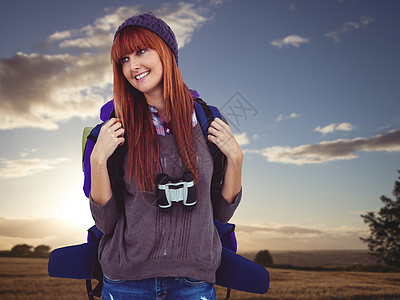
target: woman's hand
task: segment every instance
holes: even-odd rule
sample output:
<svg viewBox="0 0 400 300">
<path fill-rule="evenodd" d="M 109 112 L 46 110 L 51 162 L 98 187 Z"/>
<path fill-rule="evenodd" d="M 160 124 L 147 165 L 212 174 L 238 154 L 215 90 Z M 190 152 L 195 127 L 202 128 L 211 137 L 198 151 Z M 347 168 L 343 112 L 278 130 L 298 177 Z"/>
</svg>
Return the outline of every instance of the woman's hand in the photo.
<svg viewBox="0 0 400 300">
<path fill-rule="evenodd" d="M 94 147 L 91 156 L 91 160 L 95 160 L 98 162 L 103 162 L 107 161 L 110 156 L 112 155 L 117 147 L 125 142 L 124 135 L 124 130 L 120 121 L 118 118 L 112 118 L 104 124 L 101 129 Z"/>
<path fill-rule="evenodd" d="M 103 207 L 109 201 L 112 196 L 112 192 L 107 167 L 107 160 L 114 152 L 116 148 L 124 143 L 124 130 L 120 121 L 118 118 L 112 118 L 102 126 L 90 158 L 91 164 L 91 190 L 90 194 L 93 201 Z"/>
<path fill-rule="evenodd" d="M 216 145 L 223 153 L 227 157 L 228 161 L 239 162 L 241 163 L 243 159 L 243 153 L 229 126 L 225 122 L 218 118 L 215 118 L 208 129 L 208 140 Z"/>
<path fill-rule="evenodd" d="M 222 152 L 227 158 L 227 167 L 225 172 L 223 184 L 221 190 L 222 195 L 227 202 L 232 203 L 240 191 L 241 189 L 241 181 L 243 158 L 243 153 L 237 141 L 233 135 L 229 126 L 225 122 L 218 118 L 215 118 L 208 130 L 208 140 L 214 143 Z"/>
</svg>

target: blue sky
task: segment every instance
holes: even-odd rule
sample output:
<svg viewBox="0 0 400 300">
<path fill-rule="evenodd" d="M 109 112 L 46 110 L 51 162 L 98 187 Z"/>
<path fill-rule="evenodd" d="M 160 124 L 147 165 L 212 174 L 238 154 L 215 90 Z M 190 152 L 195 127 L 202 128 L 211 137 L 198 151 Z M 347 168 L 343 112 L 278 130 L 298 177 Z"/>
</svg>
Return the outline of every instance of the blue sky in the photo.
<svg viewBox="0 0 400 300">
<path fill-rule="evenodd" d="M 83 127 L 97 125 L 100 106 L 112 97 L 112 75 L 109 55 L 113 34 L 122 21 L 137 13 L 152 11 L 167 22 L 175 32 L 179 45 L 179 67 L 187 86 L 197 90 L 205 101 L 218 107 L 228 119 L 245 153 L 243 176 L 243 200 L 232 221 L 236 223 L 240 250 L 366 249 L 358 237 L 368 233 L 359 214 L 380 208 L 380 195 L 390 195 L 400 167 L 400 108 L 398 83 L 400 76 L 400 22 L 398 1 L 355 1 L 351 0 L 309 1 L 227 1 L 221 0 L 186 2 L 136 1 L 17 1 L 4 3 L 0 12 L 0 29 L 2 44 L 0 48 L 0 128 L 0 249 L 9 249 L 17 243 L 44 244 L 56 247 L 84 241 L 87 228 L 93 224 L 82 190 L 81 151 L 81 136 Z"/>
</svg>

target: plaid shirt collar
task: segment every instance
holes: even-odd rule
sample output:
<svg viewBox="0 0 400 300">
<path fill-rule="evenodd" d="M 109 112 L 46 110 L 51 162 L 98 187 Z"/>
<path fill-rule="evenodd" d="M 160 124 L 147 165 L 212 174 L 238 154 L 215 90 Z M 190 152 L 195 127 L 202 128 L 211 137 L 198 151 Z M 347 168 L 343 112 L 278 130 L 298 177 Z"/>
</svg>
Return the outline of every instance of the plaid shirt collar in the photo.
<svg viewBox="0 0 400 300">
<path fill-rule="evenodd" d="M 172 134 L 172 131 L 170 125 L 163 119 L 154 106 L 149 105 L 149 109 L 153 123 L 157 133 L 157 135 L 166 136 Z M 198 123 L 196 115 L 194 110 L 193 109 L 192 120 L 192 129 Z"/>
</svg>

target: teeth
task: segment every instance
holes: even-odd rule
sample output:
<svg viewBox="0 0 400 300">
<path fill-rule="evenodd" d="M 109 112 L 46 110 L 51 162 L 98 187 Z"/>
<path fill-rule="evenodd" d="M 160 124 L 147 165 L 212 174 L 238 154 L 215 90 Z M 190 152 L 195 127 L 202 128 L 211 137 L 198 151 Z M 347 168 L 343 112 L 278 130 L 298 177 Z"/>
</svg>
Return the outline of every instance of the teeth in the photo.
<svg viewBox="0 0 400 300">
<path fill-rule="evenodd" d="M 144 77 L 149 74 L 149 71 L 142 73 L 134 77 L 137 79 L 138 80 Z"/>
</svg>

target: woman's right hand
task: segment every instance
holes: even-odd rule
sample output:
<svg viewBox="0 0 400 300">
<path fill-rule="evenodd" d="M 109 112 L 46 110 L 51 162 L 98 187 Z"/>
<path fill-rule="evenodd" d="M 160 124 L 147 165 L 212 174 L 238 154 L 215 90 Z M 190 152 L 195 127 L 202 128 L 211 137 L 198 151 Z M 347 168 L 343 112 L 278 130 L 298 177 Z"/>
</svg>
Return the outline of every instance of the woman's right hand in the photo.
<svg viewBox="0 0 400 300">
<path fill-rule="evenodd" d="M 101 129 L 94 147 L 91 156 L 91 160 L 94 160 L 98 162 L 103 162 L 107 161 L 109 157 L 113 154 L 115 150 L 119 145 L 123 145 L 125 141 L 124 136 L 124 130 L 121 123 L 119 118 L 112 118 L 104 124 Z"/>
</svg>

